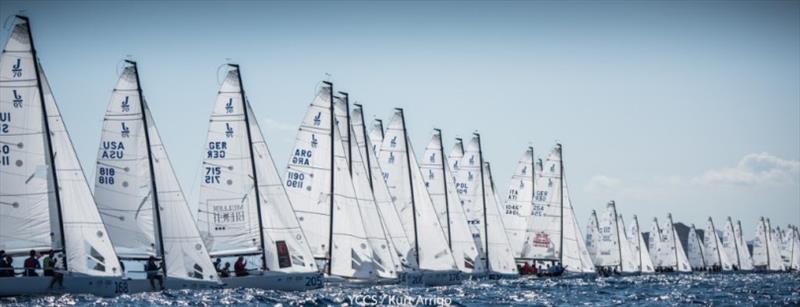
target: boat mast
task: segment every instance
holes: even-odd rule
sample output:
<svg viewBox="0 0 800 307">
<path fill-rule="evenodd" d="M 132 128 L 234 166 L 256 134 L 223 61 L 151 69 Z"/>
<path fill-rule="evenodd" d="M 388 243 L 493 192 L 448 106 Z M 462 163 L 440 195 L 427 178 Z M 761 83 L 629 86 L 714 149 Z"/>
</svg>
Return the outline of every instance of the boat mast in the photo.
<svg viewBox="0 0 800 307">
<path fill-rule="evenodd" d="M 564 173 L 563 156 L 562 145 L 559 143 L 557 147 L 559 155 L 559 178 L 560 184 L 559 188 L 560 204 L 560 238 L 559 257 L 559 261 L 563 266 L 563 252 L 564 230 L 564 198 L 563 194 L 564 190 Z"/>
<path fill-rule="evenodd" d="M 330 127 L 330 167 L 331 171 L 330 176 L 330 208 L 329 231 L 328 258 L 328 275 L 331 275 L 332 269 L 332 256 L 334 220 L 334 207 L 335 209 L 334 200 L 335 196 L 334 191 L 335 174 L 334 159 L 334 149 L 335 143 L 334 132 L 336 121 L 334 110 L 334 105 L 333 84 L 327 81 L 323 81 L 323 84 L 329 88 L 328 95 L 329 93 L 329 105 Z"/>
<path fill-rule="evenodd" d="M 60 190 L 56 165 L 55 154 L 53 150 L 53 143 L 51 137 L 51 131 L 49 125 L 49 120 L 41 78 L 41 74 L 36 50 L 34 44 L 30 22 L 27 16 L 16 15 L 16 17 L 24 21 L 27 27 L 28 37 L 31 47 L 31 51 L 34 64 L 34 68 L 36 79 L 37 88 L 43 114 L 44 132 L 48 146 L 48 153 L 50 160 L 50 168 L 54 183 L 54 191 L 57 213 L 59 221 L 59 226 L 61 245 L 62 250 L 66 256 L 66 246 L 64 226 L 62 211 Z M 68 257 L 64 256 L 64 270 L 68 270 L 67 261 Z"/>
<path fill-rule="evenodd" d="M 167 272 L 165 254 L 165 250 L 161 228 L 160 203 L 158 199 L 158 193 L 154 168 L 149 131 L 146 115 L 147 115 L 146 106 L 140 81 L 137 63 L 135 61 L 125 60 L 128 64 L 131 64 L 134 70 L 139 98 L 142 120 L 146 144 L 149 170 L 153 199 L 153 205 L 156 221 L 155 229 L 159 244 L 159 252 L 162 260 L 161 267 L 165 276 L 167 276 Z"/>
<path fill-rule="evenodd" d="M 700 240 L 698 235 L 697 234 L 696 229 L 694 224 L 692 224 L 692 228 L 690 230 L 691 233 L 695 236 L 696 240 L 698 243 L 698 247 L 700 251 L 701 261 L 702 259 L 703 265 L 704 267 L 708 267 L 704 258 L 703 247 Z M 676 263 L 677 265 L 677 261 L 676 259 Z"/>
<path fill-rule="evenodd" d="M 250 156 L 251 171 L 253 175 L 253 181 L 255 188 L 255 194 L 256 206 L 258 218 L 260 245 L 262 252 L 262 266 L 265 270 L 267 267 L 267 261 L 266 248 L 264 248 L 265 241 L 264 236 L 264 230 L 261 207 L 260 194 L 257 171 L 253 146 L 252 141 L 252 134 L 249 121 L 249 110 L 245 92 L 243 85 L 240 68 L 238 64 L 227 64 L 236 70 L 242 102 L 242 106 L 246 128 L 247 143 Z"/>
<path fill-rule="evenodd" d="M 679 261 L 677 245 L 678 244 L 676 230 L 674 226 L 674 225 L 671 214 L 668 214 L 669 226 L 673 235 L 673 244 L 675 252 L 676 266 L 676 270 L 679 270 Z M 701 254 L 702 256 L 702 251 Z"/>
<path fill-rule="evenodd" d="M 367 166 L 367 172 L 369 180 L 370 188 L 371 191 L 374 191 L 372 176 L 371 161 L 370 163 L 369 152 L 372 150 L 369 146 L 369 135 L 367 134 L 365 121 L 364 120 L 363 110 L 363 106 L 354 102 L 354 106 L 360 110 L 361 127 L 362 133 L 364 137 L 365 155 Z M 349 114 L 348 117 L 349 119 Z"/>
<path fill-rule="evenodd" d="M 531 163 L 532 171 L 531 169 L 532 187 L 532 193 L 531 204 L 532 206 L 535 199 L 535 192 L 536 176 L 535 178 L 536 165 L 534 153 L 534 150 L 532 146 L 529 146 L 530 153 L 531 159 Z"/>
<path fill-rule="evenodd" d="M 450 220 L 449 199 L 447 191 L 447 174 L 446 169 L 447 165 L 445 160 L 442 133 L 440 129 L 434 128 L 438 136 L 440 149 L 440 157 L 442 169 L 442 180 L 444 191 L 445 207 L 446 211 L 447 231 L 448 246 L 452 249 L 452 244 Z"/>
<path fill-rule="evenodd" d="M 643 261 L 641 249 L 643 248 L 642 246 L 640 230 L 638 221 L 638 217 L 635 215 L 633 216 L 637 233 L 635 233 L 637 240 L 637 244 L 639 251 L 639 264 L 640 272 L 643 272 Z"/>
<path fill-rule="evenodd" d="M 714 243 L 716 247 L 717 251 L 719 264 L 722 269 L 723 265 L 721 257 L 721 251 L 719 247 L 719 241 L 717 238 L 717 234 L 715 228 L 715 226 L 711 217 L 709 217 L 709 222 L 711 223 L 712 231 L 712 238 L 714 239 Z"/>
<path fill-rule="evenodd" d="M 736 236 L 736 230 L 734 227 L 730 215 L 728 218 L 728 223 L 731 227 L 733 238 L 734 245 L 736 253 L 737 261 L 737 269 L 741 270 L 741 261 L 739 253 L 738 244 Z"/>
<path fill-rule="evenodd" d="M 352 148 L 351 144 L 352 140 L 351 139 L 352 137 L 350 131 L 351 130 L 350 125 L 351 120 L 350 116 L 349 105 L 349 93 L 340 91 L 338 93 L 344 97 L 339 99 L 344 102 L 345 106 L 346 118 L 347 141 L 348 165 L 348 169 L 350 174 L 352 175 Z"/>
<path fill-rule="evenodd" d="M 481 184 L 481 193 L 482 199 L 483 217 L 484 233 L 485 239 L 484 237 L 485 258 L 487 271 L 491 271 L 489 258 L 488 239 L 488 226 L 487 217 L 486 198 L 484 172 L 484 160 L 482 154 L 482 148 L 481 141 L 479 133 L 474 133 L 476 139 L 477 137 L 480 168 Z"/>
<path fill-rule="evenodd" d="M 411 196 L 412 212 L 413 222 L 414 228 L 415 250 L 415 256 L 418 267 L 420 263 L 419 260 L 419 239 L 417 223 L 414 190 L 413 181 L 412 170 L 410 162 L 409 139 L 407 136 L 407 132 L 405 122 L 404 114 L 402 108 L 396 108 L 396 111 L 400 113 L 403 130 L 403 135 L 405 147 L 406 158 L 409 180 L 409 184 Z"/>
<path fill-rule="evenodd" d="M 769 270 L 770 268 L 770 263 L 769 242 L 769 236 L 771 231 L 768 227 L 767 229 L 767 225 L 765 222 L 764 217 L 761 217 L 762 226 L 765 230 L 765 236 L 767 261 L 767 265 L 766 269 Z"/>
<path fill-rule="evenodd" d="M 620 272 L 622 272 L 624 268 L 623 266 L 622 251 L 621 244 L 622 246 L 618 221 L 617 211 L 616 210 L 615 203 L 613 200 L 610 202 L 610 206 L 611 204 L 614 215 L 614 223 L 618 241 L 617 242 L 619 255 L 620 267 Z"/>
<path fill-rule="evenodd" d="M 384 130 L 383 121 L 380 119 L 375 119 L 375 122 L 378 124 L 380 133 L 381 133 L 381 139 L 385 138 L 385 134 Z"/>
</svg>

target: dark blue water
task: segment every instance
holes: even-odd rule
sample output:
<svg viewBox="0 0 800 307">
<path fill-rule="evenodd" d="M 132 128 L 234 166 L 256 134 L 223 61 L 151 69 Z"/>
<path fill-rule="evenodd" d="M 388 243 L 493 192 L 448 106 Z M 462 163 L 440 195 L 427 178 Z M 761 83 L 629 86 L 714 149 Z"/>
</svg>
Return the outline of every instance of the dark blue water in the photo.
<svg viewBox="0 0 800 307">
<path fill-rule="evenodd" d="M 356 288 L 328 287 L 324 289 L 302 292 L 287 292 L 246 289 L 234 289 L 199 291 L 167 291 L 159 293 L 143 293 L 112 298 L 100 298 L 88 295 L 68 295 L 44 297 L 12 298 L 0 298 L 0 305 L 122 305 L 129 306 L 162 305 L 333 305 L 347 304 L 352 305 L 379 303 L 388 304 L 411 303 L 480 306 L 489 304 L 516 305 L 656 305 L 789 305 L 800 306 L 800 274 L 777 274 L 712 274 L 656 275 L 604 278 L 564 279 L 526 279 L 491 281 L 468 281 L 458 286 L 427 288 L 411 288 L 397 285 Z"/>
</svg>

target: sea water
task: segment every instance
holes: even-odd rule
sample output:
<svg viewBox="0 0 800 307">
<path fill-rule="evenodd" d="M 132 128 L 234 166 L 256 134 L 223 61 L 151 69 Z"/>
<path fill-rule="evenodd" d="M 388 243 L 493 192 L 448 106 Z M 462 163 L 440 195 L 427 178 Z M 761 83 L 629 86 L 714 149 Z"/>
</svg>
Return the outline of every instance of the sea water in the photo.
<svg viewBox="0 0 800 307">
<path fill-rule="evenodd" d="M 608 305 L 758 305 L 800 305 L 800 274 L 774 273 L 769 274 L 749 273 L 724 274 L 716 273 L 695 273 L 691 274 L 658 274 L 635 276 L 600 278 L 520 279 L 466 281 L 459 286 L 435 287 L 411 287 L 396 285 L 365 287 L 329 286 L 323 289 L 300 292 L 288 292 L 251 289 L 229 289 L 200 291 L 180 290 L 127 295 L 111 298 L 101 298 L 89 295 L 69 295 L 34 297 L 0 298 L 0 305 L 6 306 L 51 305 L 116 305 L 137 306 L 160 305 L 330 305 L 449 305 L 473 306 L 496 305 L 575 305 L 603 306 Z"/>
</svg>

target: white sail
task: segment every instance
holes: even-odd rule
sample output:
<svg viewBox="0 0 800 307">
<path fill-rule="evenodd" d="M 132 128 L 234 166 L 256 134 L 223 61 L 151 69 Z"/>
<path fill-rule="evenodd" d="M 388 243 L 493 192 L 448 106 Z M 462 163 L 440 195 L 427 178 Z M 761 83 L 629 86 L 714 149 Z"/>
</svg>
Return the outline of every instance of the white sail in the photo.
<svg viewBox="0 0 800 307">
<path fill-rule="evenodd" d="M 151 256 L 164 256 L 164 264 L 168 276 L 174 278 L 218 281 L 218 277 L 197 229 L 148 107 L 140 95 L 135 64 L 129 63 L 123 71 L 115 88 L 104 118 L 104 126 L 98 153 L 95 188 L 95 197 L 104 219 L 109 226 L 111 237 L 120 254 L 134 257 Z M 161 224 L 157 223 L 154 210 L 159 210 Z M 138 213 L 151 213 L 140 221 Z"/>
<path fill-rule="evenodd" d="M 489 162 L 485 162 L 483 174 L 485 178 L 483 191 L 490 195 L 486 195 L 486 218 L 485 222 L 488 251 L 488 256 L 489 270 L 494 273 L 509 275 L 514 275 L 518 274 L 512 249 L 503 223 L 501 211 L 501 201 L 496 191 L 492 174 Z"/>
<path fill-rule="evenodd" d="M 624 221 L 622 215 L 617 214 L 617 232 L 619 233 L 621 248 L 622 268 L 621 272 L 640 272 L 640 268 L 638 263 L 638 259 L 639 255 L 634 247 L 632 242 L 628 238 Z"/>
<path fill-rule="evenodd" d="M 504 210 L 501 211 L 503 220 L 515 258 L 521 258 L 527 231 L 527 218 L 532 210 L 535 167 L 534 166 L 534 155 L 533 148 L 529 147 L 518 162 L 508 187 Z"/>
<path fill-rule="evenodd" d="M 648 247 L 650 254 L 655 266 L 660 267 L 664 266 L 663 263 L 664 263 L 665 253 L 659 246 L 662 240 L 662 236 L 661 229 L 660 225 L 656 217 L 654 217 L 652 226 L 648 236 Z"/>
<path fill-rule="evenodd" d="M 362 221 L 366 237 L 372 251 L 371 260 L 380 278 L 398 278 L 399 263 L 395 263 L 394 251 L 390 245 L 383 219 L 381 218 L 371 186 L 371 179 L 365 158 L 361 154 L 358 144 L 352 137 L 355 133 L 353 128 L 350 124 L 349 108 L 347 99 L 335 99 L 334 108 L 337 119 L 337 129 L 342 132 L 342 143 L 344 148 L 350 148 L 346 151 L 350 164 L 350 171 L 356 196 L 358 200 L 361 221 Z"/>
<path fill-rule="evenodd" d="M 622 272 L 639 272 L 633 261 L 633 255 L 630 249 L 630 246 L 624 234 L 624 226 L 622 226 L 613 201 L 607 205 L 606 210 L 598 220 L 598 236 L 596 240 L 596 252 L 595 257 L 591 258 L 596 266 L 611 266 L 616 267 Z"/>
<path fill-rule="evenodd" d="M 373 152 L 378 153 L 380 152 L 380 147 L 383 142 L 384 134 L 384 129 L 382 120 L 378 119 L 375 119 L 369 132 L 369 137 Z"/>
<path fill-rule="evenodd" d="M 704 232 L 704 244 L 705 242 L 704 250 L 708 252 L 709 256 L 707 261 L 708 265 L 716 265 L 727 271 L 732 269 L 732 264 L 726 253 L 722 250 L 723 246 L 720 240 L 715 226 L 711 217 L 709 217 L 706 228 Z"/>
<path fill-rule="evenodd" d="M 740 247 L 735 234 L 736 233 L 734 225 L 730 216 L 727 219 L 723 229 L 722 230 L 722 234 L 720 238 L 722 249 L 726 256 L 739 271 L 742 267 L 742 261 L 738 249 L 743 247 Z M 744 248 L 748 248 L 745 245 Z"/>
<path fill-rule="evenodd" d="M 693 223 L 688 234 L 687 243 L 687 249 L 688 258 L 689 262 L 693 269 L 698 269 L 702 270 L 706 268 L 711 265 L 706 261 L 707 255 L 708 254 L 705 250 L 704 243 L 700 238 Z"/>
<path fill-rule="evenodd" d="M 362 107 L 358 106 L 352 112 L 351 124 L 354 129 L 353 135 L 362 156 L 368 157 L 368 164 L 370 169 L 369 173 L 371 177 L 372 189 L 378 209 L 380 215 L 387 235 L 389 239 L 389 243 L 394 251 L 393 257 L 396 263 L 402 266 L 397 270 L 402 271 L 408 268 L 416 268 L 415 257 L 409 257 L 412 249 L 387 185 L 384 180 L 377 153 L 374 149 L 377 146 L 372 143 L 373 138 L 365 136 L 365 130 Z M 382 126 L 372 131 L 378 131 L 376 138 L 382 140 Z"/>
<path fill-rule="evenodd" d="M 13 23 L 13 28 L 0 56 L 0 87 L 3 93 L 0 98 L 0 248 L 11 254 L 21 254 L 33 249 L 41 251 L 51 249 L 63 251 L 66 255 L 65 263 L 69 272 L 98 276 L 121 276 L 119 262 L 98 212 L 88 185 L 50 87 L 42 68 L 34 57 L 29 25 L 26 19 L 16 18 Z"/>
<path fill-rule="evenodd" d="M 769 218 L 766 219 L 766 225 L 768 230 L 768 241 L 769 255 L 768 253 L 769 261 L 769 266 L 770 270 L 784 270 L 784 264 L 781 258 L 780 251 L 780 246 L 779 239 L 775 233 L 775 229 L 771 226 L 771 222 Z"/>
<path fill-rule="evenodd" d="M 298 272 L 317 271 L 305 236 L 300 228 L 278 172 L 259 126 L 249 103 L 244 103 L 239 80 L 239 69 L 232 66 L 219 90 L 210 119 L 206 146 L 204 150 L 199 202 L 198 225 L 212 255 L 230 255 L 260 253 L 265 255 L 266 267 L 271 271 Z M 259 226 L 258 205 L 254 188 L 257 180 L 261 214 L 261 226 Z M 245 110 L 249 124 L 249 131 L 245 121 Z M 253 156 L 249 153 L 252 146 Z M 255 167 L 256 176 L 252 175 Z"/>
<path fill-rule="evenodd" d="M 523 247 L 523 257 L 536 259 L 561 261 L 567 271 L 578 272 L 594 272 L 594 267 L 580 231 L 571 202 L 565 177 L 562 173 L 563 168 L 561 154 L 561 147 L 559 143 L 550 153 L 536 182 L 535 189 L 534 203 L 531 217 L 528 221 L 528 233 L 526 241 Z"/>
<path fill-rule="evenodd" d="M 329 260 L 329 274 L 350 278 L 373 279 L 378 275 L 371 260 L 373 252 L 367 239 L 348 164 L 338 127 L 332 124 L 331 85 L 322 86 L 309 107 L 300 126 L 287 170 L 287 193 L 297 213 L 300 224 L 309 241 L 312 253 L 315 258 Z M 333 245 L 333 249 L 329 251 L 330 241 Z M 331 202 L 334 209 L 331 213 Z"/>
<path fill-rule="evenodd" d="M 800 270 L 800 232 L 796 226 L 788 228 L 790 229 L 790 261 L 788 266 L 791 270 L 798 271 Z"/>
<path fill-rule="evenodd" d="M 686 272 L 692 271 L 684 249 L 675 229 L 671 214 L 668 214 L 667 219 L 667 224 L 661 229 L 662 235 L 661 241 L 658 246 L 661 250 L 660 252 L 664 254 L 664 261 L 661 265 L 671 267 L 677 271 Z"/>
<path fill-rule="evenodd" d="M 782 270 L 783 268 L 783 264 L 780 260 L 776 244 L 772 237 L 771 230 L 768 219 L 762 217 L 758 224 L 756 236 L 753 242 L 753 253 L 752 257 L 754 266 L 762 267 L 767 270 L 773 271 Z"/>
<path fill-rule="evenodd" d="M 480 150 L 479 138 L 475 135 L 465 147 L 463 153 L 461 160 L 454 164 L 454 169 L 458 169 L 454 173 L 456 181 L 456 189 L 461 200 L 473 239 L 478 249 L 480 259 L 479 262 L 483 265 L 487 264 L 486 251 L 486 236 L 483 224 L 484 214 L 484 201 L 489 194 L 485 193 L 482 184 L 486 177 L 482 178 L 481 155 Z"/>
<path fill-rule="evenodd" d="M 777 243 L 781 260 L 785 268 L 787 268 L 790 266 L 791 256 L 791 243 L 789 239 L 789 236 L 784 229 L 777 225 L 773 232 L 775 240 Z"/>
<path fill-rule="evenodd" d="M 753 270 L 753 259 L 747 244 L 744 239 L 740 221 L 738 219 L 737 221 L 735 232 L 735 237 L 740 247 L 738 250 L 739 256 L 739 260 L 741 261 L 741 265 L 740 270 Z"/>
<path fill-rule="evenodd" d="M 586 232 L 586 242 L 587 252 L 589 253 L 593 263 L 598 266 L 602 259 L 598 259 L 598 245 L 600 245 L 600 240 L 601 238 L 599 226 L 599 222 L 596 211 L 592 210 Z"/>
<path fill-rule="evenodd" d="M 460 138 L 456 138 L 454 145 L 450 152 L 448 154 L 448 163 L 454 175 L 461 171 L 460 164 L 461 160 L 464 155 L 464 151 L 463 140 Z"/>
<path fill-rule="evenodd" d="M 468 274 L 475 270 L 475 262 L 478 258 L 478 251 L 467 223 L 467 219 L 462 207 L 460 198 L 456 190 L 455 179 L 443 154 L 443 149 L 441 131 L 436 130 L 423 155 L 423 159 L 420 164 L 420 169 L 425 179 L 425 184 L 436 210 L 454 257 L 459 270 Z"/>
<path fill-rule="evenodd" d="M 424 184 L 424 180 L 405 129 L 405 125 L 402 110 L 397 110 L 393 116 L 387 128 L 379 156 L 379 160 L 384 176 L 401 219 L 404 228 L 413 248 L 412 257 L 416 257 L 420 269 L 437 271 L 457 269 L 453 255 L 448 247 L 447 240 L 438 219 L 430 197 Z"/>
<path fill-rule="evenodd" d="M 635 214 L 633 217 L 634 222 L 631 226 L 631 230 L 628 236 L 631 242 L 633 249 L 637 256 L 635 258 L 637 266 L 642 273 L 650 273 L 654 272 L 654 267 L 653 262 L 648 249 L 646 245 L 645 246 L 645 241 L 639 227 L 638 217 Z"/>
</svg>

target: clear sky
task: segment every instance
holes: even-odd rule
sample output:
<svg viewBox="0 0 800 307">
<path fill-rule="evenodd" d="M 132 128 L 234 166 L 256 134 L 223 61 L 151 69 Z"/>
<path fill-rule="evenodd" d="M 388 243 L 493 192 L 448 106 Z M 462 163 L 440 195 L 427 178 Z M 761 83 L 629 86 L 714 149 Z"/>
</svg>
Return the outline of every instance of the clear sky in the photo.
<svg viewBox="0 0 800 307">
<path fill-rule="evenodd" d="M 116 79 L 120 60 L 129 54 L 139 61 L 144 92 L 188 198 L 196 207 L 199 171 L 209 116 L 218 86 L 217 68 L 229 58 L 242 65 L 245 87 L 279 168 L 285 167 L 297 127 L 319 83 L 329 72 L 337 90 L 345 90 L 365 106 L 366 113 L 386 119 L 395 107 L 404 107 L 414 146 L 420 155 L 434 127 L 442 128 L 449 148 L 455 135 L 467 137 L 476 129 L 482 133 L 486 159 L 491 162 L 499 190 L 504 195 L 512 169 L 528 145 L 533 143 L 538 155 L 546 155 L 557 140 L 563 143 L 568 181 L 581 226 L 585 227 L 591 209 L 601 209 L 612 198 L 628 221 L 636 213 L 647 230 L 653 217 L 672 212 L 676 220 L 703 225 L 709 214 L 721 222 L 728 215 L 741 219 L 748 239 L 754 235 L 757 216 L 771 216 L 774 225 L 800 222 L 800 1 L 745 1 L 449 2 L 445 1 L 263 2 L 145 2 L 1 1 L 2 19 L 23 10 L 30 16 L 39 54 L 89 179 L 93 179 L 103 115 Z"/>
</svg>

